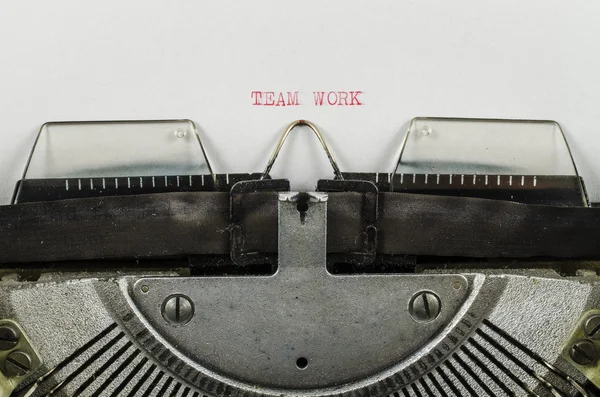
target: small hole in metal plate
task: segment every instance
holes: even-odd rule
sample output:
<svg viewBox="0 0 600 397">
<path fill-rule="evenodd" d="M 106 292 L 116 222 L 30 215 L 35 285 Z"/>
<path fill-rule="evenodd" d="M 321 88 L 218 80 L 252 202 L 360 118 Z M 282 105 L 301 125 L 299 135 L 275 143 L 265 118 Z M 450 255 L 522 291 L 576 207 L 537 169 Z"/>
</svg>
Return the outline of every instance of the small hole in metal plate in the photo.
<svg viewBox="0 0 600 397">
<path fill-rule="evenodd" d="M 296 360 L 296 364 L 299 369 L 305 369 L 308 365 L 308 359 L 304 357 L 301 357 Z"/>
</svg>

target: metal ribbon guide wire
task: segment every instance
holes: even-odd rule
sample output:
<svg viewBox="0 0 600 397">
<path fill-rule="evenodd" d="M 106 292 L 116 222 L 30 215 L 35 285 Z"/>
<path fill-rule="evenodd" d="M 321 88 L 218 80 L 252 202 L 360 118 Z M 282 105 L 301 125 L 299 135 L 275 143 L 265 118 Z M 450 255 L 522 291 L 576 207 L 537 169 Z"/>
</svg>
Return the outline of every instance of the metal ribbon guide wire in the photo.
<svg viewBox="0 0 600 397">
<path fill-rule="evenodd" d="M 274 164 L 285 141 L 293 129 L 299 126 L 305 125 L 313 131 L 323 148 L 332 166 L 336 178 L 342 180 L 344 179 L 335 159 L 334 158 L 319 129 L 312 123 L 306 120 L 296 120 L 289 125 L 286 129 L 277 143 L 276 147 L 269 160 L 266 167 L 261 176 L 261 180 L 267 178 Z"/>
<path fill-rule="evenodd" d="M 548 121 L 414 118 L 391 173 L 341 172 L 317 125 L 302 119 L 288 125 L 262 173 L 214 174 L 192 120 L 50 123 L 42 126 L 11 205 L 0 206 L 0 396 L 315 396 L 600 396 L 600 211 L 589 199 L 559 124 Z M 333 179 L 318 180 L 315 191 L 292 192 L 286 179 L 271 179 L 271 168 L 292 129 L 305 125 L 314 132 L 333 166 Z M 533 143 L 540 153 L 528 150 Z"/>
</svg>

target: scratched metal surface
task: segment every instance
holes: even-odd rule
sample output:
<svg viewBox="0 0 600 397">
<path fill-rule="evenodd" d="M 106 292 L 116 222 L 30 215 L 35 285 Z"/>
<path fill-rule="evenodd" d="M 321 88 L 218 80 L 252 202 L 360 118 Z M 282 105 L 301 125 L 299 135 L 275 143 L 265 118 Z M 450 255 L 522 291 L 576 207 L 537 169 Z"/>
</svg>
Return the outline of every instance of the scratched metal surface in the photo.
<svg viewBox="0 0 600 397">
<path fill-rule="evenodd" d="M 474 281 L 470 297 L 450 324 L 427 344 L 387 369 L 350 383 L 306 391 L 265 388 L 233 378 L 228 373 L 214 372 L 215 362 L 205 363 L 191 359 L 183 346 L 173 345 L 142 313 L 149 308 L 129 295 L 136 277 L 61 280 L 61 275 L 49 275 L 35 283 L 3 283 L 0 294 L 9 304 L 1 308 L 2 316 L 11 315 L 23 325 L 30 338 L 44 357 L 44 366 L 31 377 L 36 378 L 58 365 L 76 350 L 92 341 L 95 345 L 80 352 L 61 369 L 40 384 L 34 396 L 49 395 L 167 395 L 167 390 L 178 396 L 221 396 L 225 389 L 230 396 L 254 395 L 261 397 L 287 395 L 309 396 L 396 395 L 438 395 L 427 390 L 443 389 L 449 395 L 531 395 L 550 396 L 555 386 L 566 396 L 577 396 L 578 383 L 583 380 L 561 356 L 564 342 L 582 312 L 597 304 L 597 286 L 582 279 L 565 279 L 550 275 L 533 278 L 529 270 L 526 276 L 510 275 L 479 275 Z M 357 371 L 356 362 L 339 360 L 338 364 L 350 373 Z M 574 382 L 565 382 L 564 373 L 549 371 L 548 365 L 562 369 L 575 378 Z M 245 352 L 233 349 L 231 353 L 243 356 Z M 44 307 L 44 315 L 40 316 L 39 307 Z M 539 383 L 542 376 L 550 383 Z"/>
<path fill-rule="evenodd" d="M 395 0 L 367 3 L 354 0 L 319 1 L 183 2 L 109 0 L 92 4 L 73 0 L 14 2 L 2 0 L 0 6 L 0 204 L 8 202 L 40 124 L 50 120 L 190 118 L 197 123 L 217 173 L 261 171 L 280 131 L 292 120 L 305 117 L 321 126 L 343 170 L 391 172 L 403 134 L 413 116 L 438 116 L 554 119 L 562 124 L 593 200 L 600 200 L 597 118 L 600 59 L 596 42 L 599 32 L 600 2 L 547 0 L 542 2 L 462 0 L 458 2 Z M 319 177 L 332 175 L 316 141 L 308 134 L 293 134 L 274 170 L 274 176 L 289 175 L 295 188 L 310 188 Z M 314 106 L 312 91 L 362 91 L 362 106 Z M 299 106 L 253 106 L 252 91 L 299 92 Z"/>
<path fill-rule="evenodd" d="M 235 277 L 176 277 L 174 272 L 144 270 L 114 273 L 45 272 L 36 280 L 25 281 L 16 274 L 4 273 L 0 289 L 0 318 L 10 318 L 19 323 L 44 363 L 28 376 L 15 396 L 196 396 L 267 397 L 286 396 L 313 397 L 483 395 L 583 396 L 584 379 L 567 360 L 572 332 L 580 328 L 583 315 L 598 306 L 599 288 L 596 275 L 584 271 L 568 276 L 537 268 L 512 270 L 499 263 L 497 269 L 467 269 L 468 264 L 459 264 L 460 269 L 431 269 L 422 274 L 330 275 L 326 272 L 327 193 L 311 193 L 309 210 L 300 216 L 296 194 L 283 192 L 279 197 L 279 268 L 275 275 Z M 167 308 L 174 297 L 184 298 L 192 308 L 188 318 L 173 317 Z M 415 298 L 425 292 L 438 298 L 438 309 L 426 308 L 427 316 L 418 315 Z M 306 243 L 313 248 L 307 254 Z"/>
</svg>

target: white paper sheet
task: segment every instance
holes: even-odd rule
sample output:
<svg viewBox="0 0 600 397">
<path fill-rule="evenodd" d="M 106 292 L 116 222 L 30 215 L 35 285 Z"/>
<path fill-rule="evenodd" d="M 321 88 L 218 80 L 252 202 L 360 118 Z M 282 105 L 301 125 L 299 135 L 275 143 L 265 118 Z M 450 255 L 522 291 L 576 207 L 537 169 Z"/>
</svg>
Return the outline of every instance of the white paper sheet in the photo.
<svg viewBox="0 0 600 397">
<path fill-rule="evenodd" d="M 392 171 L 404 132 L 413 116 L 435 116 L 554 119 L 563 126 L 592 199 L 600 200 L 598 116 L 600 107 L 600 2 L 583 0 L 489 1 L 384 0 L 373 2 L 346 0 L 210 1 L 107 0 L 94 2 L 72 0 L 34 1 L 0 0 L 0 203 L 8 204 L 15 183 L 21 174 L 39 126 L 46 121 L 189 118 L 196 121 L 216 173 L 262 171 L 278 137 L 289 122 L 304 117 L 320 126 L 343 171 Z M 319 177 L 332 176 L 326 157 L 308 128 L 292 134 L 272 172 L 290 177 L 295 188 L 311 188 Z M 298 106 L 257 106 L 252 91 L 275 92 L 263 101 L 279 101 L 279 92 L 298 92 Z M 350 106 L 351 96 L 338 95 L 337 106 L 314 106 L 313 92 L 361 92 L 358 105 Z"/>
</svg>

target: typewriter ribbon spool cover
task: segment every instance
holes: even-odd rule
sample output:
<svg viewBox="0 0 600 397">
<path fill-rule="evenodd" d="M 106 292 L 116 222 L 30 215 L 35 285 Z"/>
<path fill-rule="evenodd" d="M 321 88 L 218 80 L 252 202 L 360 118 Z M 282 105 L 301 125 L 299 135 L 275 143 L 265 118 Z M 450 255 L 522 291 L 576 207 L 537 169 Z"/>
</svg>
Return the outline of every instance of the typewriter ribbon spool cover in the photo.
<svg viewBox="0 0 600 397">
<path fill-rule="evenodd" d="M 194 122 L 185 120 L 46 123 L 42 126 L 11 205 L 0 206 L 0 396 L 349 396 L 596 396 L 600 385 L 600 211 L 590 203 L 560 125 L 551 121 L 426 118 L 413 118 L 391 173 L 346 172 L 338 167 L 334 154 L 344 148 L 330 148 L 320 126 L 302 119 L 288 125 L 265 169 L 225 175 L 213 171 L 205 150 Z M 272 179 L 268 173 L 288 135 L 312 130 L 332 164 L 332 179 L 315 181 L 315 191 L 292 192 L 286 179 Z"/>
</svg>

